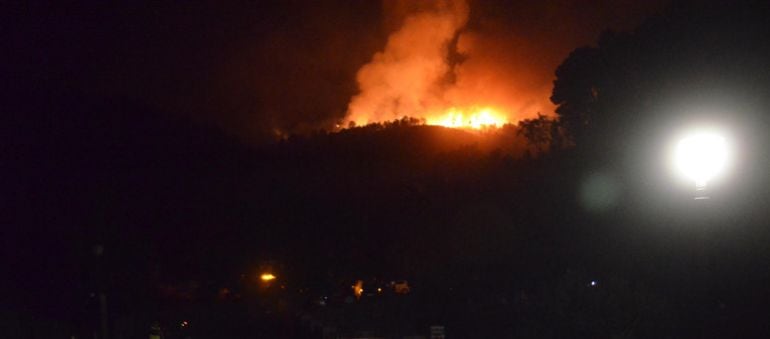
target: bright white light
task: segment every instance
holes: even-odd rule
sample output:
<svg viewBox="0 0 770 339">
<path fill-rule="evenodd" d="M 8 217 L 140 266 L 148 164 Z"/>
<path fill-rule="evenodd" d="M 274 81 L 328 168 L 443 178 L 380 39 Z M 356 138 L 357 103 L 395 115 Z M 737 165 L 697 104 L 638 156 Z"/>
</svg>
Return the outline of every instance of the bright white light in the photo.
<svg viewBox="0 0 770 339">
<path fill-rule="evenodd" d="M 678 170 L 687 177 L 695 182 L 696 187 L 705 187 L 708 181 L 720 174 L 726 166 L 728 159 L 728 148 L 724 137 L 716 133 L 703 131 L 691 134 L 680 140 L 675 151 L 675 164 Z"/>
</svg>

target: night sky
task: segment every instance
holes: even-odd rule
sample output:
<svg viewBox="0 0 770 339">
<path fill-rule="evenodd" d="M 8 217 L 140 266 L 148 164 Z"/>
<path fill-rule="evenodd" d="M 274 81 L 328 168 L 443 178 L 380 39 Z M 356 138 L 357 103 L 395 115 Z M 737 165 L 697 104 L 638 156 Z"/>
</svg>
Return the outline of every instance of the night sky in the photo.
<svg viewBox="0 0 770 339">
<path fill-rule="evenodd" d="M 329 129 L 346 118 L 349 100 L 359 92 L 355 73 L 377 53 L 384 49 L 388 36 L 403 25 L 404 19 L 421 11 L 431 11 L 438 2 L 418 1 L 254 1 L 233 3 L 199 2 L 184 4 L 109 4 L 95 3 L 63 4 L 43 2 L 12 5 L 6 11 L 9 20 L 6 31 L 12 78 L 19 80 L 15 88 L 22 92 L 36 92 L 44 98 L 51 92 L 67 96 L 81 96 L 90 101 L 127 100 L 149 106 L 164 114 L 189 116 L 206 124 L 214 124 L 248 142 L 272 141 L 276 136 L 322 128 Z M 511 123 L 538 113 L 553 114 L 553 106 L 548 100 L 556 66 L 576 47 L 593 43 L 603 28 L 628 29 L 664 6 L 661 1 L 526 1 L 511 3 L 504 1 L 470 1 L 467 22 L 458 32 L 477 41 L 466 60 L 468 73 L 477 72 L 483 81 L 496 81 L 506 96 L 517 97 L 516 106 L 522 111 L 511 113 Z"/>
</svg>

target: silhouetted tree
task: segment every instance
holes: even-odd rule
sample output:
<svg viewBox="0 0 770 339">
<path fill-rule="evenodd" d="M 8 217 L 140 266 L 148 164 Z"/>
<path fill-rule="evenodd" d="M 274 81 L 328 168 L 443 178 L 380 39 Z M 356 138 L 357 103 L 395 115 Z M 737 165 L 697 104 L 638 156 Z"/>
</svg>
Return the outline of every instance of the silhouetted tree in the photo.
<svg viewBox="0 0 770 339">
<path fill-rule="evenodd" d="M 558 105 L 556 112 L 571 137 L 577 142 L 582 141 L 596 117 L 597 113 L 596 105 L 600 82 L 598 78 L 601 70 L 601 65 L 599 61 L 599 49 L 590 47 L 583 47 L 575 50 L 569 56 L 559 67 L 556 71 L 557 78 L 555 81 L 551 101 Z"/>
<path fill-rule="evenodd" d="M 690 114 L 711 119 L 727 119 L 715 113 L 708 114 L 709 108 L 718 107 L 733 114 L 747 111 L 746 107 L 756 111 L 765 104 L 770 82 L 770 38 L 770 28 L 765 23 L 770 11 L 766 2 L 740 1 L 736 3 L 676 3 L 663 16 L 650 18 L 635 30 L 627 33 L 603 32 L 596 47 L 582 47 L 573 51 L 557 69 L 551 101 L 557 105 L 556 113 L 568 134 L 577 145 L 597 151 L 621 151 L 637 138 L 648 138 L 657 129 L 677 123 L 676 116 L 696 107 L 701 111 Z"/>
<path fill-rule="evenodd" d="M 563 130 L 559 121 L 538 113 L 538 117 L 534 119 L 526 119 L 519 122 L 518 126 L 517 135 L 521 135 L 525 137 L 529 145 L 533 147 L 538 152 L 544 152 L 549 149 L 554 150 L 558 149 L 564 146 L 564 139 Z"/>
</svg>

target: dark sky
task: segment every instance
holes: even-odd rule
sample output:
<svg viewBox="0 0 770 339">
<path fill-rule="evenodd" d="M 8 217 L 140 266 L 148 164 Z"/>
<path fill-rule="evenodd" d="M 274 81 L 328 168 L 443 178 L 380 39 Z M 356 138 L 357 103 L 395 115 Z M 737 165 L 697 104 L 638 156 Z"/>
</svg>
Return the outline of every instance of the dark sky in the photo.
<svg viewBox="0 0 770 339">
<path fill-rule="evenodd" d="M 12 51 L 9 71 L 15 88 L 43 101 L 52 93 L 78 98 L 101 107 L 110 100 L 133 101 L 167 114 L 190 116 L 206 123 L 213 123 L 245 140 L 254 141 L 266 140 L 278 134 L 330 127 L 344 119 L 350 98 L 357 93 L 356 72 L 385 46 L 389 34 L 397 30 L 406 18 L 436 2 L 330 0 L 326 1 L 263 1 L 241 2 L 130 3 L 110 4 L 100 2 L 72 4 L 36 3 L 19 4 L 7 12 L 8 51 Z M 593 42 L 600 31 L 608 27 L 630 29 L 645 17 L 664 8 L 662 1 L 471 1 L 467 25 L 460 30 L 473 36 L 485 52 L 467 60 L 467 69 L 473 69 L 475 62 L 496 63 L 495 69 L 505 79 L 500 92 L 515 91 L 522 101 L 541 103 L 539 110 L 545 110 L 555 67 L 576 47 Z"/>
</svg>

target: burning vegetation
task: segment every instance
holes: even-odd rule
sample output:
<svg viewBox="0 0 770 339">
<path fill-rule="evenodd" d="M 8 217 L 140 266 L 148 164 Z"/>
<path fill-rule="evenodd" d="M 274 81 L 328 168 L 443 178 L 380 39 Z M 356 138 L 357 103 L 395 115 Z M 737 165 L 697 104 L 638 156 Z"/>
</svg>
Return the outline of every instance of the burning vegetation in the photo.
<svg viewBox="0 0 770 339">
<path fill-rule="evenodd" d="M 513 123 L 552 109 L 549 102 L 535 103 L 528 99 L 518 99 L 517 95 L 524 97 L 512 83 L 526 76 L 522 73 L 518 78 L 501 75 L 501 57 L 493 57 L 495 46 L 489 43 L 490 39 L 470 30 L 466 26 L 469 20 L 470 9 L 465 0 L 442 0 L 417 3 L 402 1 L 393 2 L 385 9 L 395 13 L 395 19 L 400 25 L 389 37 L 383 51 L 376 53 L 369 62 L 359 69 L 356 78 L 360 92 L 349 101 L 345 126 L 358 126 L 388 121 L 406 116 L 418 119 L 429 125 L 468 129 L 483 129 Z"/>
</svg>

